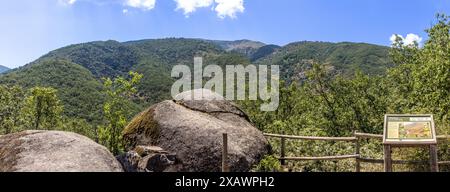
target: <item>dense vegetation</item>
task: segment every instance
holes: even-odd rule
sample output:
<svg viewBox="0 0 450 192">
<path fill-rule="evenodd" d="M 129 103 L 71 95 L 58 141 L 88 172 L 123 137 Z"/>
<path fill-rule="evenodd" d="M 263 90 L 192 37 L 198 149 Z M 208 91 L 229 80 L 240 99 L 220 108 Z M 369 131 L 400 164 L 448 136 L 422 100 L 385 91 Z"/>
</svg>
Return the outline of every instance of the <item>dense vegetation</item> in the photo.
<svg viewBox="0 0 450 192">
<path fill-rule="evenodd" d="M 350 75 L 357 70 L 361 70 L 365 74 L 377 75 L 385 73 L 386 68 L 391 67 L 393 62 L 388 58 L 389 49 L 386 47 L 360 43 L 351 43 L 345 42 L 341 43 L 311 42 L 306 41 L 302 42 L 293 43 L 281 48 L 263 48 L 269 50 L 263 50 L 268 52 L 267 56 L 257 60 L 256 63 L 268 65 L 272 64 L 280 65 L 281 73 L 283 79 L 289 82 L 306 80 L 306 71 L 311 69 L 314 61 L 326 66 L 328 70 L 335 74 L 339 74 Z"/>
<path fill-rule="evenodd" d="M 440 16 L 437 24 L 429 30 L 429 40 L 422 46 L 403 45 L 400 39 L 391 48 L 361 43 L 298 42 L 282 47 L 244 40 L 235 42 L 192 39 L 163 39 L 135 41 L 122 43 L 114 41 L 95 42 L 73 45 L 53 51 L 25 66 L 0 75 L 0 135 L 25 129 L 56 129 L 76 132 L 92 138 L 118 154 L 122 149 L 120 132 L 129 119 L 145 107 L 165 99 L 170 99 L 170 89 L 174 79 L 169 76 L 173 65 L 183 64 L 193 67 L 193 56 L 203 56 L 205 64 L 231 65 L 238 64 L 277 64 L 281 66 L 281 73 L 285 86 L 281 88 L 280 108 L 274 112 L 260 112 L 259 107 L 260 101 L 245 101 L 239 103 L 257 127 L 266 132 L 299 135 L 328 136 L 349 136 L 355 131 L 381 134 L 384 113 L 434 113 L 439 134 L 449 134 L 450 86 L 450 24 L 447 17 Z M 346 143 L 288 142 L 289 154 L 297 156 L 310 156 L 348 154 L 353 152 L 352 146 Z M 295 170 L 310 171 L 353 171 L 353 164 L 348 161 L 317 161 L 294 163 Z M 361 150 L 366 157 L 381 158 L 382 153 L 380 143 L 372 140 L 363 145 Z M 268 156 L 256 169 L 262 171 L 281 170 L 272 156 Z M 412 153 L 400 152 L 395 154 L 405 158 L 424 158 L 425 152 L 411 150 Z M 449 158 L 448 144 L 443 143 L 439 156 L 444 159 Z M 271 141 L 274 149 L 278 149 L 279 142 Z M 404 167 L 420 170 L 423 167 Z M 378 170 L 370 167 L 365 170 Z"/>
<path fill-rule="evenodd" d="M 63 60 L 43 60 L 39 62 L 20 69 L 11 71 L 0 78 L 0 84 L 9 85 L 17 85 L 29 89 L 37 86 L 54 88 L 58 90 L 58 96 L 61 100 L 64 106 L 64 113 L 68 116 L 84 119 L 89 122 L 99 123 L 101 114 L 102 107 L 101 106 L 104 101 L 104 97 L 101 93 L 102 85 L 92 74 L 89 70 L 77 64 Z"/>
<path fill-rule="evenodd" d="M 450 130 L 450 24 L 448 16 L 439 16 L 437 24 L 427 31 L 429 38 L 423 46 L 416 45 L 405 45 L 399 38 L 389 52 L 394 63 L 394 67 L 389 69 L 387 73 L 374 76 L 369 76 L 358 70 L 352 74 L 334 74 L 326 65 L 312 64 L 311 68 L 305 74 L 304 81 L 298 84 L 294 82 L 281 90 L 281 104 L 277 111 L 273 112 L 261 113 L 258 109 L 259 104 L 251 101 L 242 102 L 241 104 L 257 126 L 266 132 L 299 135 L 322 136 L 351 136 L 354 131 L 369 133 L 381 134 L 383 130 L 383 120 L 384 114 L 434 114 L 438 134 L 449 134 Z M 351 143 L 337 142 L 301 142 L 293 141 L 288 143 L 289 155 L 294 156 L 321 156 L 352 154 L 354 150 Z M 354 170 L 352 160 L 328 161 L 303 162 L 293 164 L 297 170 L 308 171 L 349 171 Z M 396 151 L 394 158 L 422 160 L 427 160 L 428 154 L 424 150 L 406 149 Z M 365 157 L 382 159 L 382 148 L 379 142 L 371 141 L 364 144 L 361 151 Z M 442 161 L 450 159 L 449 142 L 440 141 L 440 147 L 439 156 Z M 408 166 L 396 168 L 404 170 L 427 170 L 427 167 Z M 279 143 L 274 139 L 272 143 L 275 149 L 279 149 Z M 365 167 L 369 170 L 382 170 L 381 167 Z M 441 167 L 442 170 L 449 170 L 448 167 Z"/>
<path fill-rule="evenodd" d="M 135 103 L 131 102 L 130 98 L 134 97 L 137 90 L 135 86 L 143 76 L 134 72 L 129 73 L 130 80 L 123 77 L 119 77 L 113 80 L 109 78 L 104 78 L 104 83 L 98 91 L 99 95 L 104 96 L 103 102 L 97 101 L 103 110 L 94 116 L 100 119 L 96 122 L 88 122 L 84 119 L 72 114 L 73 112 L 63 104 L 59 98 L 60 92 L 52 87 L 42 87 L 36 86 L 32 88 L 24 88 L 16 85 L 12 86 L 8 85 L 0 85 L 0 128 L 0 135 L 7 134 L 24 130 L 59 130 L 75 132 L 86 136 L 106 146 L 115 154 L 122 152 L 121 132 L 130 117 L 138 111 Z M 63 62 L 58 64 L 64 65 L 65 64 L 71 65 L 72 64 Z"/>
<path fill-rule="evenodd" d="M 265 46 L 261 43 L 246 40 L 238 41 L 214 41 L 195 39 L 182 39 L 171 38 L 167 39 L 144 40 L 121 43 L 115 41 L 95 42 L 72 45 L 50 52 L 37 60 L 25 66 L 11 71 L 4 75 L 0 76 L 0 84 L 9 85 L 18 85 L 27 89 L 37 86 L 54 88 L 58 90 L 58 96 L 63 104 L 65 115 L 82 119 L 96 126 L 102 124 L 102 104 L 105 100 L 105 95 L 101 94 L 102 77 L 111 78 L 127 75 L 129 71 L 135 71 L 144 75 L 138 87 L 139 93 L 132 99 L 139 106 L 135 107 L 136 112 L 142 108 L 165 99 L 170 99 L 170 88 L 174 81 L 170 76 L 170 71 L 174 65 L 185 64 L 193 67 L 193 56 L 203 56 L 205 64 L 217 64 L 221 66 L 239 64 L 249 64 L 252 58 L 271 55 L 279 47 L 271 45 Z M 331 43 L 313 43 L 327 47 L 336 45 Z M 369 48 L 374 47 L 379 48 L 373 45 L 365 45 Z M 368 54 L 379 54 L 371 53 L 371 49 L 367 49 Z M 283 51 L 272 55 L 276 57 Z M 253 50 L 245 53 L 241 50 Z M 345 65 L 336 61 L 336 65 Z M 303 55 L 298 58 L 307 57 L 312 57 Z M 251 51 L 254 55 L 249 55 Z M 387 53 L 383 56 L 387 58 Z"/>
</svg>

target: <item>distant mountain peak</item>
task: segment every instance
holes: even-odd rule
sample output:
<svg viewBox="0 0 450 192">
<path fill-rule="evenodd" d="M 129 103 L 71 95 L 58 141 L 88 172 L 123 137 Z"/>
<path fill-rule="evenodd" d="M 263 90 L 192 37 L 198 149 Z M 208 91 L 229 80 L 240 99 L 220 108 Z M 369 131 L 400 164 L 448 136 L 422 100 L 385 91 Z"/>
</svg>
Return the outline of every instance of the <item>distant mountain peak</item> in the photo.
<svg viewBox="0 0 450 192">
<path fill-rule="evenodd" d="M 257 41 L 255 41 L 244 39 L 240 40 L 231 41 L 213 40 L 205 40 L 211 42 L 218 45 L 222 48 L 228 51 L 231 51 L 241 49 L 258 49 L 266 45 L 267 44 Z"/>
<path fill-rule="evenodd" d="M 0 65 L 0 73 L 3 73 L 10 70 L 10 68 Z"/>
</svg>

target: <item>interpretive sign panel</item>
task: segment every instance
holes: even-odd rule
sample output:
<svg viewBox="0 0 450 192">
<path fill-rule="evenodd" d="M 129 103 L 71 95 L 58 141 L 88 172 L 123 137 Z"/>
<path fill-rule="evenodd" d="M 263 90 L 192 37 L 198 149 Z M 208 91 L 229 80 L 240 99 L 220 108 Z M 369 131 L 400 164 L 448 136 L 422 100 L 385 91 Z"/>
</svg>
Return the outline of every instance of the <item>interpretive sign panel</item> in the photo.
<svg viewBox="0 0 450 192">
<path fill-rule="evenodd" d="M 394 115 L 389 114 L 385 115 L 383 144 L 400 145 L 408 145 L 435 144 L 437 143 L 436 138 L 435 128 L 434 126 L 433 115 Z"/>
</svg>

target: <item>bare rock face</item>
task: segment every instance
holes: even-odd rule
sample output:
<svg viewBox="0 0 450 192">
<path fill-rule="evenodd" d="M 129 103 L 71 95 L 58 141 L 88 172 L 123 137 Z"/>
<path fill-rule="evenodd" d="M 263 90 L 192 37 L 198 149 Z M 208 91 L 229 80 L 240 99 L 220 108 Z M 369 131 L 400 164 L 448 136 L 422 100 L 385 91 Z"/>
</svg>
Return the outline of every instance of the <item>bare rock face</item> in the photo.
<svg viewBox="0 0 450 192">
<path fill-rule="evenodd" d="M 192 92 L 186 92 L 181 94 L 176 97 L 177 101 L 165 101 L 151 107 L 134 118 L 124 131 L 124 138 L 127 143 L 127 148 L 130 150 L 140 145 L 147 146 L 159 146 L 171 153 L 175 153 L 182 164 L 175 171 L 205 172 L 216 171 L 220 171 L 221 164 L 222 136 L 223 133 L 228 133 L 228 149 L 230 170 L 236 172 L 242 172 L 249 171 L 253 165 L 259 162 L 261 158 L 269 152 L 270 147 L 266 139 L 261 132 L 250 123 L 247 115 L 231 102 L 223 100 L 221 96 L 208 90 L 193 90 L 194 93 L 203 92 L 202 100 L 191 100 L 191 96 Z"/>
<path fill-rule="evenodd" d="M 109 151 L 104 147 L 96 143 L 88 138 L 74 133 L 57 131 L 25 131 L 23 132 L 0 136 L 0 172 L 123 172 L 121 165 Z"/>
</svg>

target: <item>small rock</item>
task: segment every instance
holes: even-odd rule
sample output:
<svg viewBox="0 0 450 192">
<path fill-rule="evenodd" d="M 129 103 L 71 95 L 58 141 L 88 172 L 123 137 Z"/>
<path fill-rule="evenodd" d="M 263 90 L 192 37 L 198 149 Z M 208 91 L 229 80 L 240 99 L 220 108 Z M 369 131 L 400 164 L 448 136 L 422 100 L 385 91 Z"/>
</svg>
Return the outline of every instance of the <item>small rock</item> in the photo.
<svg viewBox="0 0 450 192">
<path fill-rule="evenodd" d="M 124 154 L 117 156 L 117 160 L 121 163 L 123 167 L 126 172 L 173 172 L 177 169 L 179 162 L 176 154 L 169 154 L 161 148 L 156 146 L 137 146 L 136 148 Z"/>
<path fill-rule="evenodd" d="M 176 155 L 160 154 L 152 154 L 154 155 L 149 155 L 143 158 L 139 165 L 140 169 L 152 172 L 164 172 L 167 168 L 176 164 L 177 162 Z"/>
<path fill-rule="evenodd" d="M 117 158 L 117 159 L 121 164 L 125 172 L 139 172 L 138 169 L 138 165 L 142 158 L 136 151 L 130 151 L 126 153 L 115 157 Z"/>
<path fill-rule="evenodd" d="M 136 151 L 141 157 L 146 156 L 153 153 L 166 153 L 161 147 L 153 146 L 145 146 L 139 145 L 141 146 L 138 146 L 133 150 Z"/>
</svg>

